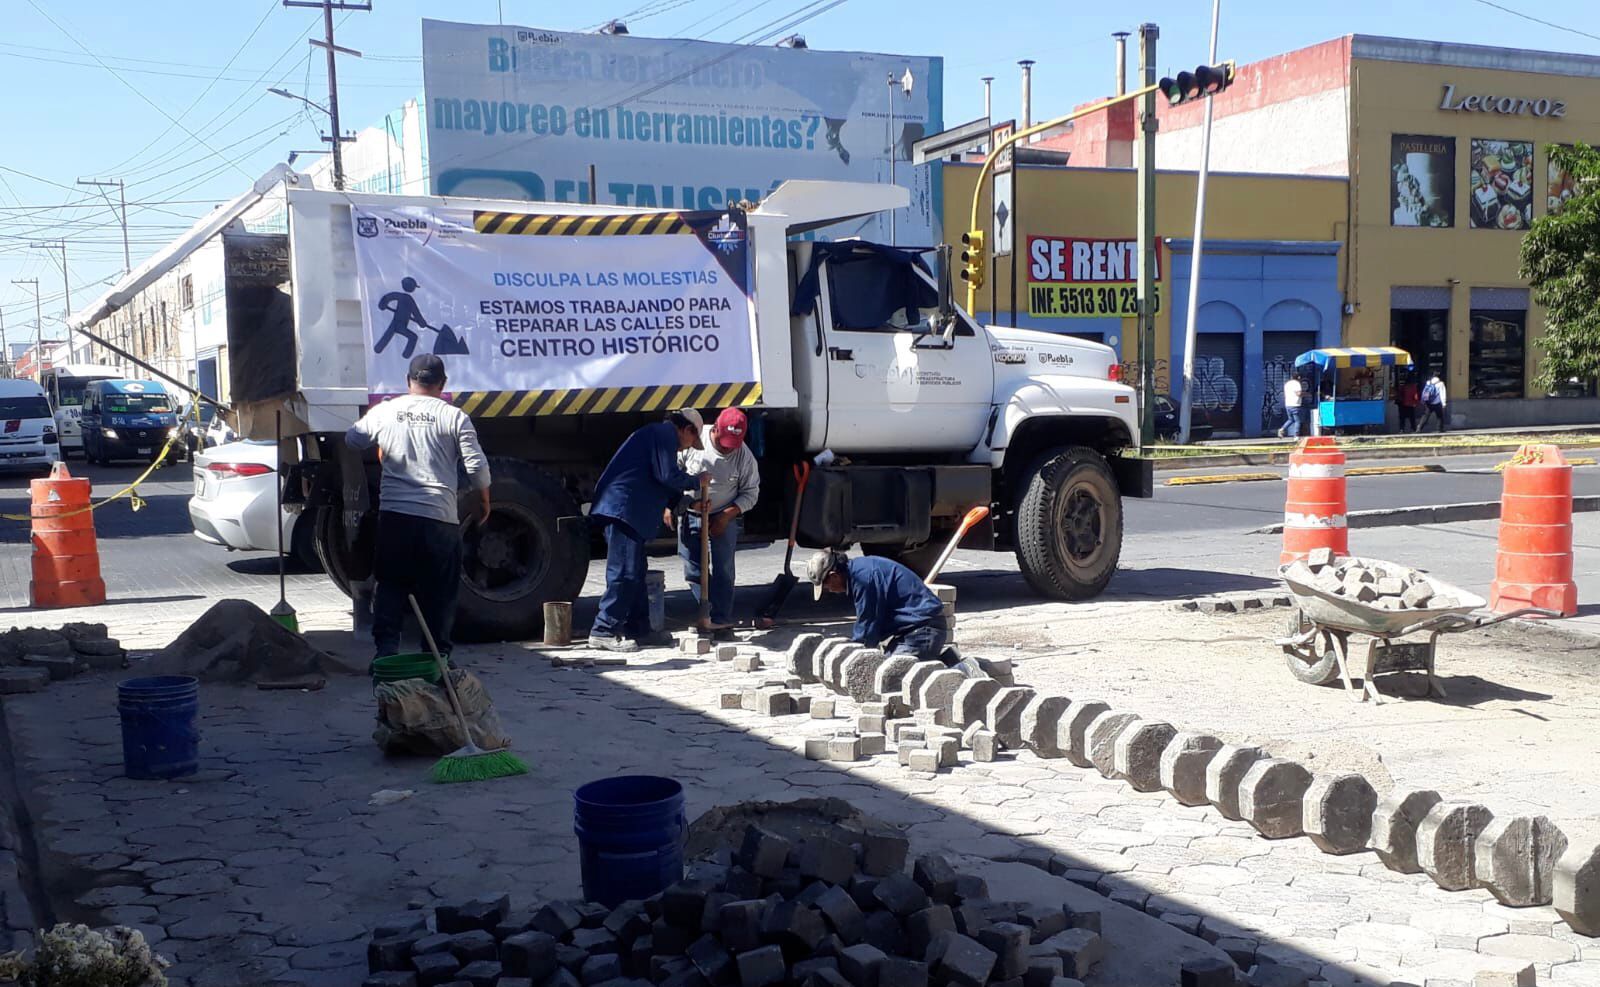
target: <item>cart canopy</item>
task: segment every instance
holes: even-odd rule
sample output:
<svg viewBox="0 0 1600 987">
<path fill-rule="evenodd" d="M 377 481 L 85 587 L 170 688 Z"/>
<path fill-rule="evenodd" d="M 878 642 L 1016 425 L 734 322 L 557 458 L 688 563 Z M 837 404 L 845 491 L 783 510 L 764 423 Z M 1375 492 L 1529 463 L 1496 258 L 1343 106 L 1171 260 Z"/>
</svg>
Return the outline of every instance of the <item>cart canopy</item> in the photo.
<svg viewBox="0 0 1600 987">
<path fill-rule="evenodd" d="M 1350 347 L 1346 348 L 1325 348 L 1308 351 L 1299 355 L 1295 360 L 1295 367 L 1313 363 L 1323 370 L 1331 368 L 1370 367 L 1394 365 L 1405 367 L 1414 366 L 1413 361 L 1408 351 L 1394 347 Z"/>
</svg>

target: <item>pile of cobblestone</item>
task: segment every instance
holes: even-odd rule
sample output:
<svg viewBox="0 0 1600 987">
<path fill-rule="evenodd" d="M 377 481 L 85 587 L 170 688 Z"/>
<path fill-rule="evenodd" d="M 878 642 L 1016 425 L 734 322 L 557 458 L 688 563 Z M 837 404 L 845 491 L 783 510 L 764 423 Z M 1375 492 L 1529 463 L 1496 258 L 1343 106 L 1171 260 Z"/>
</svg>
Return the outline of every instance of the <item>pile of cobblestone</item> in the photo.
<svg viewBox="0 0 1600 987">
<path fill-rule="evenodd" d="M 712 858 L 691 864 L 686 879 L 651 897 L 608 907 L 592 902 L 551 902 L 529 911 L 514 910 L 508 894 L 435 907 L 431 925 L 423 912 L 408 913 L 376 928 L 368 947 L 369 976 L 363 987 L 761 987 L 1077 987 L 1104 955 L 1100 913 L 992 900 L 983 878 L 959 874 L 942 855 L 918 856 L 907 873 L 908 844 L 904 837 L 873 834 L 854 844 L 817 834 L 793 841 L 763 827 L 749 826 L 736 850 L 722 847 Z"/>
<path fill-rule="evenodd" d="M 1357 558 L 1336 558 L 1330 549 L 1314 549 L 1305 560 L 1296 561 L 1284 570 L 1285 578 L 1294 583 L 1311 586 L 1324 593 L 1347 598 L 1382 610 L 1397 611 L 1420 609 L 1449 609 L 1460 605 L 1456 598 L 1438 590 L 1425 574 L 1401 565 Z"/>
<path fill-rule="evenodd" d="M 118 640 L 109 637 L 106 624 L 95 623 L 69 623 L 57 630 L 42 628 L 13 628 L 0 634 L 0 695 L 38 692 L 46 688 L 50 682 L 69 678 L 89 670 L 106 670 L 127 667 L 126 653 Z"/>
</svg>

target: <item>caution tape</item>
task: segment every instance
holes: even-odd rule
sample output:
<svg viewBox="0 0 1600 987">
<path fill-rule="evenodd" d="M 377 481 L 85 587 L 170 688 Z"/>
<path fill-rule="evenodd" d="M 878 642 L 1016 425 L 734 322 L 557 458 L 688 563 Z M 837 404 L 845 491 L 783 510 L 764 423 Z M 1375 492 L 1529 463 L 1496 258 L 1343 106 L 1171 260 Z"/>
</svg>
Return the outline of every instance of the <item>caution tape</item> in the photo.
<svg viewBox="0 0 1600 987">
<path fill-rule="evenodd" d="M 1534 440 L 1567 448 L 1600 448 L 1600 435 L 1545 436 L 1536 440 L 1525 436 L 1508 435 L 1504 441 L 1467 442 L 1463 441 L 1364 441 L 1348 438 L 1340 439 L 1340 450 L 1345 451 L 1390 450 L 1416 450 L 1420 456 L 1434 449 L 1480 449 L 1486 454 L 1497 452 L 1499 446 L 1517 446 Z M 1245 454 L 1266 455 L 1290 453 L 1298 447 L 1298 443 L 1244 444 L 1235 445 L 1207 443 L 1203 445 L 1181 446 L 1152 445 L 1144 449 L 1151 459 L 1163 461 L 1179 461 L 1214 454 Z M 1184 449 L 1183 455 L 1158 455 L 1164 449 Z M 1495 437 L 1484 435 L 1484 440 Z"/>
<path fill-rule="evenodd" d="M 478 233 L 537 236 L 606 236 L 629 235 L 694 235 L 698 231 L 681 213 L 675 211 L 598 215 L 562 215 L 534 214 L 499 211 L 475 211 L 473 215 L 474 228 Z"/>
<path fill-rule="evenodd" d="M 758 402 L 763 391 L 759 382 L 698 385 L 653 385 L 633 387 L 587 388 L 521 391 L 516 390 L 459 392 L 453 395 L 453 403 L 469 416 L 483 418 L 641 412 L 646 413 L 670 411 L 688 407 L 746 407 Z"/>
</svg>

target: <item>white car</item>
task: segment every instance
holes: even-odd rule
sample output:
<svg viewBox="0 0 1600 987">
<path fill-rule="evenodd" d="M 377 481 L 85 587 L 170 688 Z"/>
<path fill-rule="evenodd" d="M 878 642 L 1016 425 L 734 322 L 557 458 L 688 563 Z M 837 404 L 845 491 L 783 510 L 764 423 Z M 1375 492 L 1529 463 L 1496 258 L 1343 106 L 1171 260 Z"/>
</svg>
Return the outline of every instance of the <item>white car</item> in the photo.
<svg viewBox="0 0 1600 987">
<path fill-rule="evenodd" d="M 60 458 L 59 437 L 56 430 L 57 424 L 44 391 L 40 385 L 30 380 L 0 379 L 0 469 L 24 469 L 46 475 Z"/>
<path fill-rule="evenodd" d="M 277 447 L 272 441 L 238 441 L 198 451 L 193 458 L 194 493 L 188 504 L 194 534 L 202 540 L 231 550 L 277 552 L 279 534 L 273 523 L 276 505 L 275 485 L 279 482 Z M 284 551 L 306 569 L 320 570 L 313 545 L 313 514 L 303 511 L 291 511 L 287 505 L 278 517 Z"/>
</svg>

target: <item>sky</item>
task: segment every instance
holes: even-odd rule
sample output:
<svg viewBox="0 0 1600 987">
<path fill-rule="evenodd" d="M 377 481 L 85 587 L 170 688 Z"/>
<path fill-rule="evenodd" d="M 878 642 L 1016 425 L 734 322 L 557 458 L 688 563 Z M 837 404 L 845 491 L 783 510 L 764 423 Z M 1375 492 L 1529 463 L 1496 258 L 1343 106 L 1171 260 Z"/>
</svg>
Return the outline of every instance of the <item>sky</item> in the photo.
<svg viewBox="0 0 1600 987">
<path fill-rule="evenodd" d="M 123 272 L 122 230 L 101 189 L 76 185 L 80 179 L 124 179 L 133 266 L 218 203 L 229 200 L 292 150 L 317 149 L 326 119 L 299 103 L 265 92 L 279 86 L 326 105 L 325 59 L 305 39 L 321 33 L 321 11 L 283 7 L 279 0 L 227 0 L 221 3 L 6 0 L 0 7 L 0 91 L 7 94 L 0 120 L 0 319 L 10 342 L 34 338 L 34 288 L 11 280 L 38 278 L 45 339 L 62 337 L 63 281 L 59 249 L 34 249 L 31 242 L 64 238 L 73 306 L 91 303 Z M 1210 4 L 1153 0 L 1090 10 L 1056 0 L 980 4 L 955 0 L 593 0 L 588 4 L 497 0 L 373 0 L 373 11 L 336 13 L 338 43 L 365 56 L 339 59 L 339 94 L 344 127 L 359 130 L 421 92 L 420 19 L 427 18 L 589 31 L 611 17 L 623 18 L 637 35 L 728 41 L 768 33 L 793 21 L 813 48 L 944 56 L 946 125 L 982 115 L 982 76 L 993 75 L 996 119 L 1018 115 L 1020 59 L 1034 58 L 1034 117 L 1039 120 L 1112 91 L 1114 66 L 1112 33 L 1150 20 L 1161 27 L 1157 58 L 1163 72 L 1204 62 L 1209 40 Z M 1352 32 L 1600 55 L 1600 28 L 1590 0 L 1349 0 L 1335 4 L 1286 4 L 1279 0 L 1222 0 L 1219 58 L 1248 62 Z"/>
</svg>

